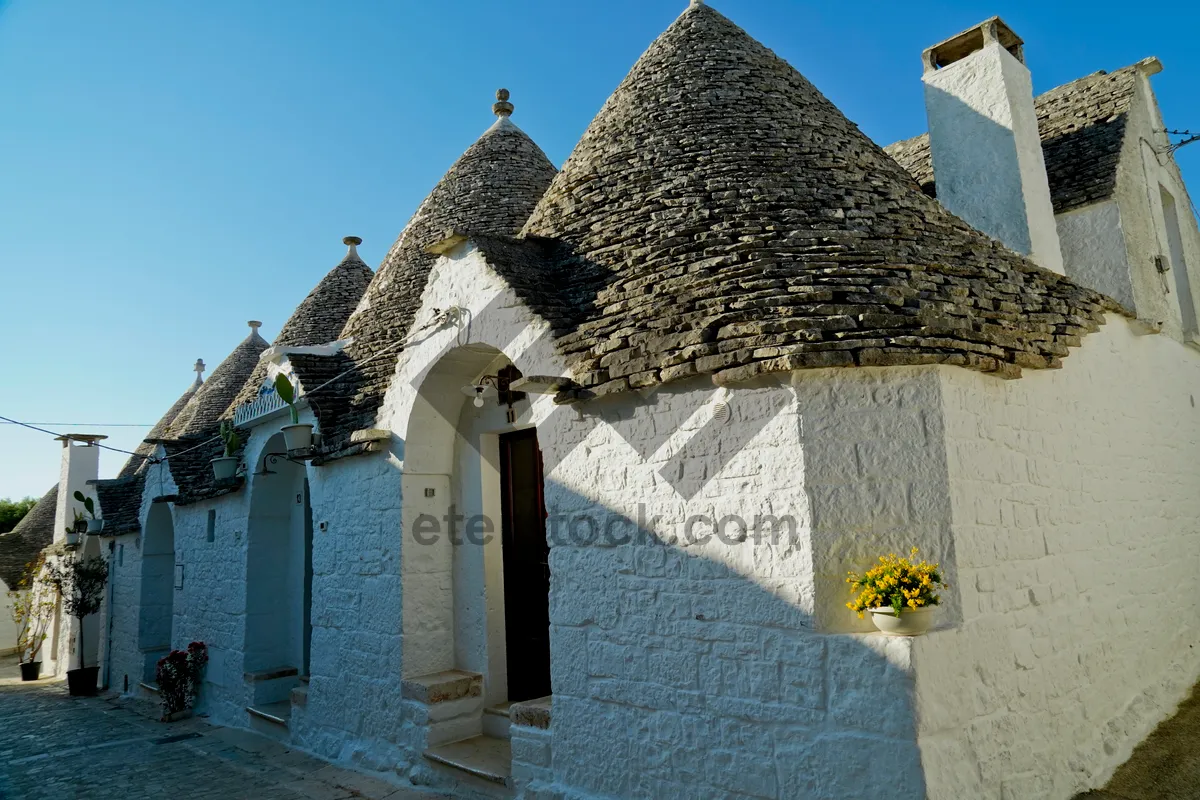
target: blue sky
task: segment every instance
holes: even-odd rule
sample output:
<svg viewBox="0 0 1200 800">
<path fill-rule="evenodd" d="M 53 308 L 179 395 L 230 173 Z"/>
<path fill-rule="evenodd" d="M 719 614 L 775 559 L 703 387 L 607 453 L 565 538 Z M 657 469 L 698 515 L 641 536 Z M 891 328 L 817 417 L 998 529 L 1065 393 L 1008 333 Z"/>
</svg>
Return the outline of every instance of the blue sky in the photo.
<svg viewBox="0 0 1200 800">
<path fill-rule="evenodd" d="M 246 319 L 261 319 L 267 339 L 343 253 L 342 236 L 360 235 L 364 258 L 375 267 L 430 187 L 490 123 L 494 89 L 510 88 L 517 122 L 561 165 L 597 110 L 647 46 L 685 8 L 686 0 L 505 0 L 309 2 L 305 0 L 142 0 L 0 0 L 0 415 L 45 423 L 153 423 L 187 386 L 197 356 L 213 367 L 247 334 Z M 1028 0 L 826 3 L 797 0 L 712 0 L 712 4 L 797 67 L 881 145 L 925 130 L 919 59 L 922 48 L 997 13 L 1023 37 L 1036 91 L 1156 54 L 1167 69 L 1153 80 L 1168 127 L 1200 129 L 1200 49 L 1193 46 L 1200 10 L 1195 4 L 1134 7 L 1113 2 L 1032 2 Z M 57 478 L 59 446 L 48 437 L 0 424 L 0 497 L 42 494 Z M 133 449 L 146 428 L 100 428 L 115 446 Z M 1178 154 L 1186 174 L 1200 179 L 1200 143 Z M 115 474 L 125 456 L 109 453 L 100 462 L 103 476 Z"/>
</svg>

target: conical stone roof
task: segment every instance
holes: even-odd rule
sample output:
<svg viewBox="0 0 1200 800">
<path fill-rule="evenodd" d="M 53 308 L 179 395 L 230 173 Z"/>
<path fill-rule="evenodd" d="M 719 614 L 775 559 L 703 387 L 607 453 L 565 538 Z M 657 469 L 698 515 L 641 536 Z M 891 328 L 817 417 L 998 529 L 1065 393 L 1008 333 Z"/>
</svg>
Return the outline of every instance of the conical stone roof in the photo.
<svg viewBox="0 0 1200 800">
<path fill-rule="evenodd" d="M 347 237 L 343 241 L 349 248 L 346 255 L 317 285 L 300 304 L 286 322 L 273 342 L 274 347 L 301 347 L 321 345 L 336 341 L 340 333 L 374 277 L 374 273 L 359 255 L 356 248 L 362 241 L 357 237 Z M 223 416 L 231 417 L 235 408 L 256 399 L 267 374 L 267 365 L 259 361 Z"/>
<path fill-rule="evenodd" d="M 513 236 L 519 231 L 557 171 L 542 151 L 508 116 L 512 108 L 503 101 L 495 107 L 500 118 L 459 158 L 422 203 L 385 258 L 358 309 L 348 321 L 339 338 L 354 338 L 345 351 L 346 363 L 361 364 L 346 387 L 338 387 L 337 395 L 349 393 L 353 399 L 322 423 L 322 433 L 334 447 L 352 431 L 371 426 L 395 368 L 402 347 L 397 346 L 408 334 L 431 268 L 438 257 L 425 251 L 429 246 L 443 240 L 449 231 Z M 364 365 L 366 359 L 390 346 L 394 349 Z"/>
<path fill-rule="evenodd" d="M 801 367 L 945 362 L 1017 375 L 1021 366 L 1054 367 L 1079 335 L 1094 327 L 1116 303 L 1040 268 L 966 225 L 921 192 L 912 179 L 798 72 L 711 7 L 695 3 L 651 46 L 597 116 L 523 228 L 525 235 L 559 239 L 574 255 L 554 266 L 554 277 L 577 302 L 574 331 L 558 339 L 582 383 L 601 394 L 712 372 L 732 380 Z"/>
<path fill-rule="evenodd" d="M 136 532 L 140 529 L 140 515 L 146 471 L 157 446 L 149 442 L 166 437 L 172 424 L 204 383 L 200 373 L 204 368 L 203 361 L 197 361 L 197 376 L 191 385 L 172 405 L 146 436 L 146 440 L 135 449 L 135 454 L 128 459 L 115 479 L 92 481 L 99 502 L 100 512 L 105 522 L 104 535 L 114 535 Z"/>
<path fill-rule="evenodd" d="M 172 425 L 190 401 L 202 387 L 204 382 L 201 373 L 204 368 L 203 362 L 198 360 L 196 368 L 197 376 L 185 392 L 179 397 L 152 428 L 144 439 L 155 440 L 166 437 Z M 135 449 L 136 455 L 129 458 L 118 474 L 117 479 L 125 479 L 144 472 L 149 459 L 154 453 L 157 446 L 145 441 Z"/>
<path fill-rule="evenodd" d="M 57 483 L 41 498 L 10 532 L 0 535 L 0 580 L 10 589 L 15 589 L 24 573 L 26 564 L 30 563 L 40 551 L 53 542 L 58 490 Z"/>
<path fill-rule="evenodd" d="M 172 423 L 166 438 L 175 439 L 184 436 L 198 435 L 216 426 L 221 416 L 231 404 L 257 365 L 261 354 L 270 344 L 257 333 L 261 323 L 254 321 L 250 323 L 251 333 L 221 363 L 190 399 Z"/>
</svg>

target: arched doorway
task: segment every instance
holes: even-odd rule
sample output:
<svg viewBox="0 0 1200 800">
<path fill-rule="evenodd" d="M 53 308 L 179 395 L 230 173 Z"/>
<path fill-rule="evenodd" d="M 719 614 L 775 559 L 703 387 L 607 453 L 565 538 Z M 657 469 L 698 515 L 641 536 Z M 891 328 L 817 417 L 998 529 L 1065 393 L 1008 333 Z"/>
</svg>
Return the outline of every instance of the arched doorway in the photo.
<svg viewBox="0 0 1200 800">
<path fill-rule="evenodd" d="M 253 476 L 247 559 L 245 649 L 245 670 L 251 673 L 282 669 L 295 671 L 292 675 L 308 675 L 311 647 L 312 544 L 312 518 L 306 466 L 286 459 L 286 448 L 282 435 L 278 433 L 268 441 Z"/>
<path fill-rule="evenodd" d="M 151 506 L 142 543 L 141 566 L 140 609 L 138 629 L 139 646 L 143 662 L 143 682 L 152 683 L 156 680 L 156 663 L 172 649 L 175 559 L 173 517 L 169 506 L 164 503 L 156 503 Z M 94 640 L 89 632 L 85 641 Z"/>
<path fill-rule="evenodd" d="M 402 572 L 404 629 L 404 676 L 415 677 L 454 668 L 484 674 L 485 705 L 492 707 L 549 695 L 549 580 L 541 456 L 527 398 L 495 391 L 497 376 L 519 374 L 505 355 L 490 346 L 471 344 L 455 348 L 443 356 L 422 380 L 409 419 L 404 451 Z M 463 388 L 481 384 L 490 386 L 478 407 Z"/>
</svg>

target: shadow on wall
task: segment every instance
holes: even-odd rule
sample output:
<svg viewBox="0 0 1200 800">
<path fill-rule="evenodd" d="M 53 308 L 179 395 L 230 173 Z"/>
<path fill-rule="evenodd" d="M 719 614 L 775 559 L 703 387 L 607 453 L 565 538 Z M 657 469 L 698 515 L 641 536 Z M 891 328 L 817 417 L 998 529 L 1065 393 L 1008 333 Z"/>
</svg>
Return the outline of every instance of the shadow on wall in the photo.
<svg viewBox="0 0 1200 800">
<path fill-rule="evenodd" d="M 544 451 L 550 584 L 553 780 L 576 790 L 610 796 L 709 797 L 726 792 L 757 797 L 861 798 L 886 786 L 890 798 L 923 798 L 924 784 L 914 718 L 909 640 L 821 633 L 808 608 L 813 607 L 812 542 L 806 485 L 807 449 L 774 441 L 767 428 L 785 402 L 795 412 L 795 395 L 774 383 L 758 394 L 747 392 L 734 406 L 735 425 L 699 425 L 684 453 L 666 443 L 682 427 L 672 414 L 691 416 L 700 395 L 693 390 L 665 391 L 630 408 L 619 401 L 590 404 L 586 413 L 606 422 L 598 442 L 570 408 L 537 425 Z M 427 523 L 416 541 L 413 518 L 407 515 L 404 549 L 435 546 Z M 890 545 L 864 528 L 859 548 L 874 552 Z M 406 462 L 430 442 L 407 442 Z M 656 407 L 654 430 L 646 428 L 646 407 Z M 460 533 L 456 547 L 481 546 Z M 558 469 L 587 496 L 554 476 Z M 772 480 L 788 489 L 770 498 Z M 842 582 L 835 602 L 849 599 Z M 770 460 L 783 451 L 792 462 Z M 462 381 L 445 380 L 457 393 Z M 406 615 L 426 613 L 406 605 Z M 766 484 L 768 496 L 752 487 Z"/>
<path fill-rule="evenodd" d="M 931 155 L 934 167 L 937 198 L 946 208 L 979 230 L 1020 253 L 1029 254 L 1034 247 L 1025 212 L 1026 202 L 1021 174 L 1018 170 L 1017 142 L 1014 132 L 981 114 L 954 95 L 926 82 L 924 88 L 930 128 Z M 972 73 L 965 73 L 965 79 L 970 79 Z"/>
<path fill-rule="evenodd" d="M 795 604 L 729 565 L 665 540 L 613 511 L 607 520 L 631 533 L 629 543 L 585 542 L 551 529 L 551 672 L 554 696 L 553 757 L 556 776 L 570 787 L 619 796 L 711 797 L 716 789 L 765 797 L 858 798 L 886 786 L 891 799 L 925 796 L 912 704 L 907 642 L 891 638 L 815 634 L 811 618 Z M 746 564 L 768 543 L 747 541 L 720 545 L 741 552 L 731 557 Z M 588 503 L 560 486 L 548 485 L 546 494 L 557 503 Z"/>
</svg>

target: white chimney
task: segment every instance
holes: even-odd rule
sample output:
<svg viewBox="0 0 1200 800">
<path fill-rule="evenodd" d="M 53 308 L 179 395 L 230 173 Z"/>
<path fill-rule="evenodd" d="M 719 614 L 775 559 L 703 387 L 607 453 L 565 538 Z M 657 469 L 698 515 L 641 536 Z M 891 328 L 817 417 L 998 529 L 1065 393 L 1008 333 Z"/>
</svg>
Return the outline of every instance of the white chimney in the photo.
<svg viewBox="0 0 1200 800">
<path fill-rule="evenodd" d="M 54 537 L 56 543 L 65 540 L 66 529 L 72 526 L 75 512 L 86 513 L 83 504 L 74 499 L 74 492 L 79 491 L 96 502 L 95 489 L 87 483 L 98 478 L 99 450 L 97 443 L 108 437 L 100 435 L 80 434 L 68 434 L 57 438 L 63 445 L 56 510 Z"/>
<path fill-rule="evenodd" d="M 1016 251 L 1029 256 L 1042 267 L 1063 274 L 1064 269 L 1033 100 L 1031 76 L 1023 61 L 1022 41 L 999 17 L 994 17 L 923 52 L 925 96 L 937 199 L 952 213 Z"/>
</svg>

